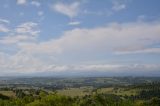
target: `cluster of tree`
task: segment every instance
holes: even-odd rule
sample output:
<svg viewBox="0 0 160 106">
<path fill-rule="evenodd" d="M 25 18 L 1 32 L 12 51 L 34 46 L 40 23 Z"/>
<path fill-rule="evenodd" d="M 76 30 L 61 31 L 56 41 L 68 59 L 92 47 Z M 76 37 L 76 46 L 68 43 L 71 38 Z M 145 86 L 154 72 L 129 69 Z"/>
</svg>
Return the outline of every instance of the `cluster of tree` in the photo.
<svg viewBox="0 0 160 106">
<path fill-rule="evenodd" d="M 4 100 L 8 100 L 9 98 L 9 97 L 2 94 L 0 94 L 0 99 Z"/>
<path fill-rule="evenodd" d="M 128 99 L 123 98 L 119 96 L 111 94 L 99 94 L 87 95 L 83 97 L 71 97 L 59 95 L 55 93 L 49 94 L 48 93 L 44 91 L 40 91 L 39 95 L 37 96 L 30 95 L 20 96 L 17 98 L 4 98 L 4 95 L 0 95 L 0 106 L 160 106 L 160 98 L 155 97 L 145 101 L 137 102 L 137 100 L 133 100 L 128 98 Z M 19 93 L 22 91 L 18 91 Z"/>
<path fill-rule="evenodd" d="M 128 89 L 137 89 L 135 90 L 139 91 L 138 95 L 125 96 L 125 98 L 129 98 L 133 100 L 137 99 L 144 100 L 148 100 L 155 97 L 160 98 L 160 82 L 154 82 L 150 83 L 146 83 L 139 85 L 133 85 L 127 88 Z"/>
</svg>

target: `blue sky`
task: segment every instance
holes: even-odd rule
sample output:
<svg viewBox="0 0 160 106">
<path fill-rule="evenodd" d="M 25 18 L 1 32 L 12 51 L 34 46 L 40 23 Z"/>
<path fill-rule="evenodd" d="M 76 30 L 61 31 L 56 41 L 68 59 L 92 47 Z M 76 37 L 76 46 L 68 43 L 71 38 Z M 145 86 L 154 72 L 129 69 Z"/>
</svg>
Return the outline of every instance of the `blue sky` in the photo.
<svg viewBox="0 0 160 106">
<path fill-rule="evenodd" d="M 112 73 L 113 75 L 117 73 L 135 73 L 136 75 L 144 73 L 147 75 L 160 75 L 160 11 L 160 0 L 1 0 L 0 3 L 0 70 L 1 76 L 6 75 L 25 75 L 35 73 L 74 73 L 82 73 L 86 74 L 91 72 L 102 73 Z"/>
</svg>

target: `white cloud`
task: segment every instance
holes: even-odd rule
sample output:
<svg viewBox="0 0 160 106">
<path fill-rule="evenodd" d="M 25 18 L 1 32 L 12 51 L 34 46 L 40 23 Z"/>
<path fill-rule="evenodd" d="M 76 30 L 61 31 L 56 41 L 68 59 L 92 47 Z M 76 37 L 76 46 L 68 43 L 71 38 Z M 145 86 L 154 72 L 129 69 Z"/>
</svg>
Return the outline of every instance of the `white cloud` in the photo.
<svg viewBox="0 0 160 106">
<path fill-rule="evenodd" d="M 5 44 L 15 44 L 19 42 L 28 40 L 32 40 L 35 38 L 25 35 L 16 35 L 12 36 L 7 36 L 1 39 L 0 42 L 0 43 Z"/>
<path fill-rule="evenodd" d="M 9 36 L 5 36 L 0 39 L 0 43 L 5 44 L 14 44 L 25 41 L 31 41 L 36 39 L 36 37 L 38 37 L 39 32 L 40 32 L 38 28 L 38 24 L 36 23 L 31 22 L 27 22 L 25 23 L 24 23 L 20 25 L 18 25 L 15 29 L 11 31 L 12 32 L 7 35 Z M 8 31 L 7 29 L 3 29 L 3 31 Z"/>
<path fill-rule="evenodd" d="M 77 16 L 79 9 L 80 3 L 79 2 L 75 2 L 70 4 L 58 3 L 52 6 L 52 9 L 55 10 L 55 11 L 65 15 L 71 18 L 75 17 L 76 16 Z"/>
<path fill-rule="evenodd" d="M 159 37 L 160 29 L 160 23 L 158 22 L 146 22 L 138 23 L 140 22 L 137 22 L 133 23 L 127 23 L 123 24 L 113 23 L 107 26 L 90 29 L 76 29 L 78 28 L 68 31 L 66 31 L 60 38 L 56 39 L 52 39 L 48 41 L 39 43 L 37 45 L 36 43 L 24 44 L 19 45 L 22 49 L 29 52 L 31 51 L 35 53 L 52 53 L 63 54 L 68 55 L 65 53 L 85 54 L 90 54 L 101 55 L 98 53 L 111 53 L 124 52 L 122 51 L 129 52 L 133 53 L 132 52 L 141 50 L 146 49 L 152 49 L 151 45 L 160 41 L 160 35 Z M 157 52 L 156 50 L 152 50 L 152 52 Z"/>
<path fill-rule="evenodd" d="M 0 69 L 5 70 L 4 73 L 13 73 L 17 75 L 18 74 L 26 74 L 42 72 L 47 73 L 54 72 L 52 73 L 56 74 L 56 72 L 62 72 L 67 74 L 72 73 L 82 73 L 84 74 L 90 72 L 94 72 L 94 73 L 98 72 L 114 73 L 115 76 L 115 73 L 137 73 L 146 72 L 144 73 L 151 72 L 155 72 L 159 70 L 160 66 L 159 64 L 120 64 L 82 64 L 74 65 L 76 64 L 68 65 L 64 65 L 54 64 L 50 64 L 45 61 L 41 60 L 35 56 L 31 55 L 32 54 L 27 54 L 23 52 L 18 52 L 18 53 L 12 56 L 9 56 L 3 53 L 0 53 Z M 1 72 L 1 75 L 3 75 L 3 72 Z M 7 58 L 4 58 L 5 57 Z"/>
<path fill-rule="evenodd" d="M 22 24 L 18 26 L 17 26 L 16 30 L 15 28 L 16 33 L 21 34 L 26 34 L 34 36 L 37 36 L 40 31 L 38 30 L 37 29 L 38 24 L 36 23 L 31 22 L 27 22 Z"/>
<path fill-rule="evenodd" d="M 88 29 L 84 28 L 76 28 L 72 30 L 66 31 L 61 37 L 56 39 L 52 39 L 48 41 L 36 43 L 28 41 L 27 43 L 25 39 L 29 39 L 31 35 L 32 36 L 36 36 L 31 33 L 27 36 L 21 36 L 25 33 L 32 32 L 33 27 L 38 25 L 35 23 L 25 23 L 18 26 L 16 30 L 16 36 L 12 37 L 8 36 L 3 39 L 4 42 L 8 42 L 12 44 L 15 43 L 17 44 L 18 50 L 14 55 L 10 55 L 5 58 L 4 53 L 0 53 L 0 69 L 4 70 L 9 73 L 23 73 L 46 72 L 54 72 L 52 73 L 61 72 L 68 72 L 66 73 L 73 72 L 107 72 L 112 73 L 117 72 L 140 72 L 144 71 L 145 72 L 149 72 L 158 71 L 160 67 L 160 64 L 120 64 L 93 64 L 92 62 L 85 64 L 79 64 L 72 58 L 74 54 L 78 58 L 82 58 L 79 56 L 87 56 L 89 62 L 92 55 L 95 57 L 100 56 L 103 52 L 106 56 L 108 52 L 109 53 L 117 53 L 121 54 L 138 53 L 160 53 L 159 48 L 151 47 L 154 43 L 159 43 L 160 39 L 160 22 L 135 22 L 133 23 L 126 23 L 122 24 L 114 23 L 101 27 L 92 28 Z M 66 61 L 68 64 L 62 62 L 67 58 L 71 59 Z M 17 35 L 18 33 L 22 35 Z M 27 38 L 24 37 L 29 37 Z"/>
<path fill-rule="evenodd" d="M 159 71 L 160 65 L 160 64 L 82 64 L 62 65 L 52 63 L 48 63 L 47 61 L 42 60 L 31 54 L 19 51 L 19 52 L 12 56 L 8 55 L 4 53 L 0 52 L 0 69 L 4 71 L 1 71 L 1 75 L 10 73 L 17 75 L 18 74 L 27 74 L 39 72 L 49 73 L 52 72 L 56 74 L 56 72 L 63 72 L 64 74 L 73 73 L 85 73 L 83 74 L 90 72 L 96 72 L 100 73 L 98 72 L 114 73 L 115 76 L 115 73 L 137 73 L 146 72 L 144 73 L 150 72 L 154 72 Z M 10 75 L 12 74 L 8 74 Z"/>
<path fill-rule="evenodd" d="M 8 60 L 9 55 L 6 54 L 2 52 L 0 52 L 0 67 L 2 64 L 2 66 L 6 64 L 4 63 L 8 62 L 5 60 Z"/>
<path fill-rule="evenodd" d="M 22 74 L 34 72 L 39 68 L 42 66 L 41 62 L 32 56 L 31 55 L 20 52 L 16 53 L 15 55 L 11 56 L 10 55 L 8 56 L 1 53 L 0 56 L 0 61 L 1 59 L 0 69 L 4 70 L 5 72 L 10 74 L 11 76 L 11 73 L 24 73 Z M 7 57 L 7 59 L 6 57 L 4 61 L 3 56 Z M 43 64 L 43 68 L 44 66 L 46 64 Z"/>
<path fill-rule="evenodd" d="M 78 21 L 73 21 L 68 24 L 74 26 L 75 25 L 79 25 L 81 23 Z"/>
<path fill-rule="evenodd" d="M 9 24 L 11 22 L 8 20 L 4 19 L 0 19 L 0 23 Z"/>
<path fill-rule="evenodd" d="M 126 4 L 122 3 L 121 3 L 118 1 L 114 1 L 113 3 L 113 7 L 111 8 L 115 11 L 119 11 L 122 10 L 126 8 Z"/>
<path fill-rule="evenodd" d="M 40 7 L 41 5 L 41 3 L 37 1 L 33 1 L 32 0 L 31 5 L 37 6 L 35 7 Z"/>
<path fill-rule="evenodd" d="M 139 15 L 137 18 L 138 21 L 145 21 L 146 17 L 145 15 Z"/>
<path fill-rule="evenodd" d="M 9 32 L 9 29 L 5 26 L 0 24 L 0 32 Z"/>
<path fill-rule="evenodd" d="M 111 8 L 105 8 L 105 10 L 98 11 L 94 10 L 95 11 L 85 9 L 83 12 L 84 14 L 93 15 L 103 16 L 101 15 L 106 16 L 110 16 L 114 14 L 119 11 L 126 9 L 128 3 L 132 1 L 130 0 L 111 0 L 111 4 L 112 4 Z"/>
<path fill-rule="evenodd" d="M 38 14 L 40 16 L 41 16 L 45 13 L 43 11 L 39 11 Z"/>
<path fill-rule="evenodd" d="M 19 5 L 23 5 L 27 3 L 27 0 L 17 0 L 17 4 Z"/>
<path fill-rule="evenodd" d="M 9 28 L 6 26 L 10 23 L 9 20 L 3 19 L 2 19 L 0 17 L 0 32 L 9 32 Z"/>
</svg>

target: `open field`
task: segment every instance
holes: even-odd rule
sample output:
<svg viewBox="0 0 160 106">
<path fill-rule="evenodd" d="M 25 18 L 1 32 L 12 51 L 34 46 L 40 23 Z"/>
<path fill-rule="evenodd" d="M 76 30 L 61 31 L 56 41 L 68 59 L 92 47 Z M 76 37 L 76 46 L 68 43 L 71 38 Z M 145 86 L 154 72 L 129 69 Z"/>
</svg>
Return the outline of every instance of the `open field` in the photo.
<svg viewBox="0 0 160 106">
<path fill-rule="evenodd" d="M 61 95 L 69 96 L 73 97 L 77 96 L 81 96 L 90 95 L 91 93 L 91 89 L 89 88 L 69 88 L 67 89 L 61 90 L 57 90 L 57 93 Z"/>
<path fill-rule="evenodd" d="M 16 95 L 13 91 L 0 91 L 0 94 L 2 94 L 9 97 L 14 97 L 12 98 L 16 97 Z"/>
</svg>

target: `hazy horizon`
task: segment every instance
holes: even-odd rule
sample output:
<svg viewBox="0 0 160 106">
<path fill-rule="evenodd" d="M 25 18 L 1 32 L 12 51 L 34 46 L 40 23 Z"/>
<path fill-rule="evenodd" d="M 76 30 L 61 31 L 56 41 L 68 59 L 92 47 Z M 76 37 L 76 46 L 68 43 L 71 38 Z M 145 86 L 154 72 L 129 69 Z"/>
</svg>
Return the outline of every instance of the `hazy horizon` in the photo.
<svg viewBox="0 0 160 106">
<path fill-rule="evenodd" d="M 102 0 L 96 0 L 1 0 L 0 3 L 0 76 L 160 76 L 160 0 Z"/>
</svg>

